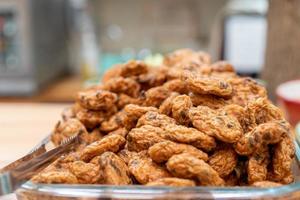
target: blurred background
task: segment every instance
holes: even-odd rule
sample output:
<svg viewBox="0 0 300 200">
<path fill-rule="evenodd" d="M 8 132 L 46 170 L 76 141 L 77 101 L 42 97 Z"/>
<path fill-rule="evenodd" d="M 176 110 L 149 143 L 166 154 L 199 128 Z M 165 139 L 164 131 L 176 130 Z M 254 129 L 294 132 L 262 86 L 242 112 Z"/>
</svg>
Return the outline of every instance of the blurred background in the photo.
<svg viewBox="0 0 300 200">
<path fill-rule="evenodd" d="M 100 78 L 107 69 L 116 63 L 125 62 L 132 58 L 145 60 L 149 62 L 159 63 L 162 59 L 162 55 L 179 48 L 190 48 L 209 52 L 215 60 L 225 59 L 230 61 L 241 75 L 249 75 L 255 77 L 260 77 L 266 61 L 265 56 L 267 39 L 267 14 L 270 3 L 266 0 L 164 0 L 160 1 L 146 0 L 46 0 L 0 0 L 0 96 L 10 100 L 19 99 L 33 101 L 48 101 L 53 102 L 72 101 L 74 95 L 79 88 Z"/>
<path fill-rule="evenodd" d="M 157 64 L 162 61 L 162 55 L 179 48 L 189 48 L 206 51 L 212 55 L 213 60 L 227 60 L 233 64 L 240 75 L 245 76 L 251 76 L 260 80 L 267 87 L 270 97 L 274 102 L 279 99 L 279 103 L 288 114 L 292 110 L 293 115 L 299 115 L 300 89 L 298 78 L 300 77 L 300 0 L 143 0 L 0 0 L 0 113 L 1 140 L 11 144 L 18 138 L 20 148 L 29 149 L 52 128 L 65 104 L 72 102 L 77 91 L 86 86 L 97 82 L 108 68 L 115 64 L 134 58 Z M 22 142 L 24 132 L 31 133 L 31 143 Z M 9 151 L 10 147 L 0 145 L 0 152 Z M 288 101 L 276 97 L 276 90 L 283 96 L 287 97 Z M 288 84 L 277 89 L 279 85 L 290 80 L 296 80 Z M 292 105 L 292 109 L 286 107 L 286 102 Z M 1 160 L 7 160 L 12 159 L 7 157 Z"/>
</svg>

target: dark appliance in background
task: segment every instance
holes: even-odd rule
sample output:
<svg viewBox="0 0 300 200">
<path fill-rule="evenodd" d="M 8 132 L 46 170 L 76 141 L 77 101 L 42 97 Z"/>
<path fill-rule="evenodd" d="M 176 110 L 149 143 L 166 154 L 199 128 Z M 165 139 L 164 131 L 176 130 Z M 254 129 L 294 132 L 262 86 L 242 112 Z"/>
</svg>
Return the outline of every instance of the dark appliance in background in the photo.
<svg viewBox="0 0 300 200">
<path fill-rule="evenodd" d="M 66 1 L 62 0 L 1 0 L 0 3 L 0 96 L 21 95 L 30 95 L 37 91 L 42 86 L 65 72 L 67 65 L 67 55 L 65 13 Z"/>
</svg>

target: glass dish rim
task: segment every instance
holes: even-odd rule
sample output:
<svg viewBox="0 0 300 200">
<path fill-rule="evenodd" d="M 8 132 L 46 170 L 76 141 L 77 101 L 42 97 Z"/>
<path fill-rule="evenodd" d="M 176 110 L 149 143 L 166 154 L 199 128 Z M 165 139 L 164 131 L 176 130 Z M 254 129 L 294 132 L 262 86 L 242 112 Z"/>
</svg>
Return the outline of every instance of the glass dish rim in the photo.
<svg viewBox="0 0 300 200">
<path fill-rule="evenodd" d="M 200 195 L 206 194 L 210 197 L 219 198 L 249 198 L 249 194 L 252 198 L 276 196 L 283 196 L 298 191 L 300 192 L 300 180 L 291 184 L 278 187 L 261 188 L 248 186 L 232 187 L 209 187 L 205 186 L 187 187 L 149 186 L 136 185 L 124 186 L 100 185 L 76 184 L 78 185 L 64 184 L 37 184 L 30 181 L 25 183 L 16 191 L 17 195 L 23 192 L 32 192 L 47 195 L 71 197 L 88 197 L 97 198 L 101 197 L 118 198 L 136 198 L 138 195 L 138 199 L 148 198 L 153 196 L 158 197 L 169 195 L 168 197 L 178 197 L 178 194 L 190 197 L 196 197 Z M 300 148 L 298 139 L 295 139 L 295 152 L 296 162 L 300 163 Z"/>
</svg>

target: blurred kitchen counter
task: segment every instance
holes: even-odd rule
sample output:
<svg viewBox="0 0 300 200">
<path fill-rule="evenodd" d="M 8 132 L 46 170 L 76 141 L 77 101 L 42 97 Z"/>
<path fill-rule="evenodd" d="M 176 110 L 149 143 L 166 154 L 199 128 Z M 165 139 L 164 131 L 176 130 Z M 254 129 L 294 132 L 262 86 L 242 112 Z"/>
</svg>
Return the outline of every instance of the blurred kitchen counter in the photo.
<svg viewBox="0 0 300 200">
<path fill-rule="evenodd" d="M 60 115 L 63 109 L 70 104 L 60 104 L 38 103 L 0 103 L 0 168 L 7 164 L 28 153 L 31 149 L 35 145 L 50 132 L 53 128 L 56 122 L 60 119 Z"/>
<path fill-rule="evenodd" d="M 69 76 L 60 79 L 49 84 L 44 88 L 43 88 L 36 94 L 32 96 L 25 97 L 21 96 L 11 97 L 1 97 L 0 95 L 0 102 L 71 102 L 73 101 L 75 97 L 77 92 L 83 87 L 83 81 L 81 77 L 79 76 Z"/>
</svg>

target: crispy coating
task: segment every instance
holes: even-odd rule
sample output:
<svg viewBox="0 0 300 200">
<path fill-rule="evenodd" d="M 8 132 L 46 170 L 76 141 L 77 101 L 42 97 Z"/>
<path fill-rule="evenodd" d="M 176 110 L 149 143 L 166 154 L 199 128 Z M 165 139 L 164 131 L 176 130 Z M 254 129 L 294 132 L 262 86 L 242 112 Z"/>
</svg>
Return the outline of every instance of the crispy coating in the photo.
<svg viewBox="0 0 300 200">
<path fill-rule="evenodd" d="M 62 170 L 58 171 L 52 171 L 44 172 L 40 173 L 32 178 L 31 181 L 35 183 L 55 184 L 75 184 L 79 183 L 75 175 L 66 170 Z"/>
<path fill-rule="evenodd" d="M 125 77 L 137 76 L 142 74 L 146 74 L 148 71 L 148 66 L 143 62 L 142 61 L 130 60 L 121 67 L 120 76 L 127 78 Z"/>
<path fill-rule="evenodd" d="M 237 164 L 238 158 L 237 154 L 236 153 L 232 147 L 227 146 L 227 147 L 217 150 L 209 157 L 208 164 L 216 171 L 217 171 L 220 177 L 224 178 L 230 174 L 235 168 Z"/>
<path fill-rule="evenodd" d="M 210 77 L 206 76 L 202 76 L 198 74 L 185 71 L 185 72 L 182 77 L 182 80 L 186 82 L 187 88 L 192 92 L 198 94 L 208 94 L 215 95 L 221 97 L 229 97 L 232 95 L 232 91 L 233 91 L 232 87 L 227 81 L 220 78 Z"/>
<path fill-rule="evenodd" d="M 113 115 L 106 121 L 104 121 L 101 123 L 100 130 L 104 132 L 110 132 L 115 130 L 124 126 L 125 116 L 126 118 L 125 112 L 122 110 Z"/>
<path fill-rule="evenodd" d="M 113 66 L 107 70 L 106 71 L 103 76 L 102 79 L 102 83 L 105 83 L 111 79 L 115 78 L 120 76 L 121 72 L 121 68 L 124 66 L 121 64 L 117 64 Z"/>
<path fill-rule="evenodd" d="M 122 93 L 118 95 L 118 97 L 117 106 L 119 110 L 123 109 L 127 104 L 135 104 L 139 105 L 142 104 L 142 99 L 140 98 L 134 98 Z"/>
<path fill-rule="evenodd" d="M 159 114 L 158 112 L 149 111 L 141 117 L 140 118 L 137 123 L 136 127 L 140 127 L 144 125 L 150 125 L 156 127 L 163 127 L 169 124 L 176 124 L 176 122 L 173 118 L 169 117 L 168 116 L 163 114 Z"/>
<path fill-rule="evenodd" d="M 271 179 L 274 181 L 281 182 L 285 184 L 290 183 L 293 181 L 292 170 L 292 165 L 294 157 L 295 151 L 295 149 L 293 141 L 290 135 L 286 135 L 280 142 L 274 146 L 274 149 L 272 161 L 272 175 Z"/>
<path fill-rule="evenodd" d="M 175 97 L 179 96 L 179 93 L 175 92 L 172 92 L 170 96 L 166 99 L 163 102 L 159 107 L 159 113 L 162 114 L 170 116 L 172 113 L 172 111 L 173 101 Z"/>
<path fill-rule="evenodd" d="M 139 95 L 140 90 L 140 86 L 134 79 L 130 78 L 117 77 L 109 80 L 105 83 L 103 87 L 107 90 L 116 93 L 123 93 L 128 95 L 132 97 L 138 97 Z"/>
<path fill-rule="evenodd" d="M 186 153 L 182 153 L 184 154 L 180 154 L 172 156 L 168 161 L 166 165 L 168 170 L 175 176 L 181 178 L 197 178 L 201 185 L 206 186 L 224 186 L 225 182 L 224 181 L 214 169 L 204 161 L 188 154 Z"/>
<path fill-rule="evenodd" d="M 214 72 L 235 72 L 234 68 L 231 64 L 226 61 L 218 61 L 216 62 L 211 65 L 213 73 Z"/>
<path fill-rule="evenodd" d="M 83 91 L 78 93 L 77 97 L 77 101 L 83 108 L 93 110 L 107 110 L 114 106 L 117 100 L 117 95 L 111 92 L 104 90 L 86 90 L 88 91 Z"/>
<path fill-rule="evenodd" d="M 87 144 L 93 143 L 94 142 L 103 138 L 105 136 L 98 130 L 100 129 L 95 129 L 90 132 L 87 132 L 81 133 L 80 138 L 82 143 Z"/>
<path fill-rule="evenodd" d="M 197 64 L 201 65 L 205 64 L 209 64 L 211 63 L 211 59 L 209 55 L 207 53 L 203 52 L 196 52 L 190 49 L 179 49 L 181 50 L 177 50 L 172 53 L 165 56 L 164 61 L 163 60 L 164 65 L 171 67 L 179 67 L 184 65 Z"/>
<path fill-rule="evenodd" d="M 284 121 L 273 121 L 267 123 L 261 124 L 256 127 L 251 131 L 245 134 L 234 146 L 237 153 L 241 155 L 248 155 L 252 154 L 255 150 L 259 149 L 262 145 L 273 144 L 275 144 L 281 141 L 284 136 L 288 135 L 290 131 L 288 123 Z"/>
<path fill-rule="evenodd" d="M 140 76 L 137 76 L 136 80 L 141 86 L 142 90 L 147 90 L 153 87 L 156 87 L 164 84 L 167 80 L 167 73 L 168 69 L 166 69 L 166 67 L 161 66 L 159 67 L 152 67 L 149 69 L 149 73 L 138 75 Z"/>
<path fill-rule="evenodd" d="M 132 183 L 132 179 L 131 181 L 130 176 L 129 170 L 125 162 L 118 156 L 114 153 L 112 152 L 105 152 L 100 156 L 99 161 L 101 170 L 103 174 L 103 182 L 104 184 L 115 185 L 127 185 Z"/>
<path fill-rule="evenodd" d="M 255 100 L 250 102 L 247 106 L 246 108 L 251 118 L 255 120 L 255 122 L 257 125 L 275 120 L 282 120 L 284 119 L 282 111 L 271 103 L 267 98 L 259 98 Z"/>
<path fill-rule="evenodd" d="M 191 123 L 188 114 L 190 109 L 193 105 L 191 100 L 189 96 L 185 95 L 179 95 L 173 99 L 172 106 L 172 117 L 180 124 L 188 126 Z"/>
<path fill-rule="evenodd" d="M 248 183 L 251 184 L 255 182 L 261 181 L 265 181 L 267 178 L 267 169 L 269 162 L 270 157 L 269 153 L 269 149 L 268 146 L 262 146 L 261 148 L 257 150 L 251 155 L 249 159 L 247 168 L 248 176 Z"/>
<path fill-rule="evenodd" d="M 210 151 L 216 147 L 216 143 L 213 137 L 211 137 L 198 130 L 193 128 L 189 128 L 184 126 L 172 124 L 169 124 L 164 127 L 164 131 L 160 131 L 159 134 L 162 138 L 176 142 L 189 144 L 201 149 L 205 151 Z"/>
<path fill-rule="evenodd" d="M 224 115 L 229 115 L 233 116 L 238 120 L 240 124 L 243 129 L 244 133 L 252 130 L 256 125 L 255 119 L 251 116 L 250 115 L 247 109 L 243 108 L 243 107 L 236 104 L 230 104 L 220 108 L 220 112 Z"/>
<path fill-rule="evenodd" d="M 171 94 L 172 92 L 166 88 L 162 86 L 158 86 L 153 88 L 152 88 L 145 92 L 145 98 L 146 98 L 144 103 L 146 106 L 150 106 L 159 107 L 164 100 L 168 98 Z"/>
<path fill-rule="evenodd" d="M 85 126 L 88 129 L 93 129 L 98 126 L 100 126 L 101 123 L 117 112 L 117 108 L 114 106 L 113 108 L 108 111 L 95 111 L 89 110 L 82 108 L 79 109 L 76 114 L 76 118 L 80 120 Z"/>
<path fill-rule="evenodd" d="M 171 177 L 171 176 L 167 170 L 163 167 L 155 163 L 147 156 L 143 154 L 138 154 L 132 158 L 129 162 L 128 165 L 130 172 L 135 178 L 139 183 L 144 184 L 155 181 L 159 179 L 164 178 Z"/>
<path fill-rule="evenodd" d="M 157 108 L 149 106 L 149 107 L 142 106 L 131 104 L 125 105 L 124 112 L 126 116 L 124 119 L 124 126 L 129 130 L 135 127 L 138 120 L 141 116 L 150 111 L 154 111 L 153 112 L 157 111 Z"/>
<path fill-rule="evenodd" d="M 173 79 L 175 80 L 171 80 L 165 83 L 164 84 L 163 86 L 169 90 L 175 92 L 182 94 L 184 94 L 188 93 L 188 90 L 185 82 L 180 79 Z"/>
<path fill-rule="evenodd" d="M 196 186 L 196 185 L 195 181 L 187 179 L 177 178 L 172 177 L 170 178 L 162 178 L 152 182 L 147 183 L 146 186 L 164 186 L 181 187 L 191 187 Z"/>
<path fill-rule="evenodd" d="M 194 127 L 203 132 L 211 136 L 212 136 L 221 141 L 229 143 L 234 143 L 238 141 L 242 136 L 243 135 L 243 131 L 241 126 L 236 118 L 232 116 L 228 115 L 223 115 L 223 114 L 204 106 L 197 106 L 199 107 L 194 107 L 190 109 L 189 113 L 189 117 L 191 120 Z"/>
<path fill-rule="evenodd" d="M 118 135 L 119 135 L 125 138 L 126 138 L 127 134 L 128 134 L 128 130 L 127 129 L 123 127 L 124 128 L 119 128 L 115 130 L 108 133 L 107 135 L 115 135 L 113 134 Z"/>
<path fill-rule="evenodd" d="M 225 100 L 224 99 L 213 95 L 203 94 L 198 94 L 190 93 L 189 95 L 194 106 L 206 106 L 212 109 L 218 109 L 223 107 L 227 104 Z"/>
<path fill-rule="evenodd" d="M 278 187 L 282 186 L 282 184 L 270 181 L 257 181 L 259 182 L 254 182 L 252 185 L 252 186 L 265 188 L 266 187 Z"/>
<path fill-rule="evenodd" d="M 92 159 L 94 157 L 100 155 L 105 152 L 108 151 L 116 152 L 123 148 L 123 147 L 125 144 L 125 140 L 122 136 L 115 134 L 111 135 L 109 135 L 100 140 L 93 143 L 87 146 L 82 150 L 80 158 L 84 161 L 88 161 Z"/>
<path fill-rule="evenodd" d="M 248 102 L 250 102 L 258 98 L 263 97 L 267 97 L 267 94 L 266 89 L 254 80 L 248 77 L 232 77 L 228 79 L 227 80 L 229 84 L 231 84 L 233 89 L 232 98 L 230 99 L 231 103 L 240 105 L 241 106 L 246 106 Z"/>
<path fill-rule="evenodd" d="M 133 151 L 129 151 L 128 149 L 121 149 L 123 150 L 119 151 L 117 155 L 127 164 L 129 163 L 130 159 L 134 157 L 136 154 L 137 156 L 137 152 Z"/>
<path fill-rule="evenodd" d="M 73 135 L 80 133 L 87 133 L 87 131 L 83 124 L 78 120 L 76 119 L 68 119 L 68 120 L 63 122 L 61 121 L 58 122 L 55 127 L 51 135 L 51 141 L 57 146 L 63 141 Z"/>
<path fill-rule="evenodd" d="M 143 150 L 146 150 L 151 146 L 158 142 L 164 141 L 165 140 L 161 137 L 159 135 L 160 132 L 163 132 L 163 129 L 149 125 L 145 125 L 138 128 L 135 128 L 130 131 L 127 136 L 127 146 L 128 150 L 133 151 L 139 152 Z"/>
<path fill-rule="evenodd" d="M 169 141 L 163 141 L 165 142 L 160 142 L 155 144 L 149 148 L 148 153 L 152 160 L 158 163 L 161 163 L 166 161 L 171 157 L 174 155 L 183 153 L 187 153 L 205 161 L 209 160 L 208 159 L 208 155 L 207 154 L 191 145 L 181 144 Z"/>
<path fill-rule="evenodd" d="M 82 161 L 76 161 L 69 164 L 68 168 L 72 174 L 74 174 L 77 178 L 78 182 L 82 184 L 94 184 L 99 182 L 101 178 L 101 175 L 99 166 L 96 165 L 91 163 L 86 163 Z"/>
</svg>

